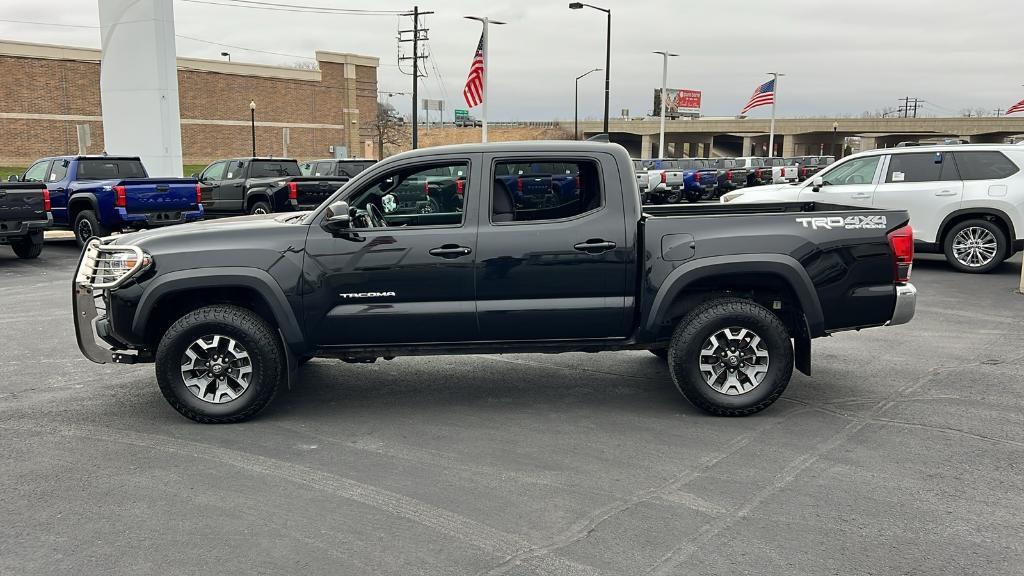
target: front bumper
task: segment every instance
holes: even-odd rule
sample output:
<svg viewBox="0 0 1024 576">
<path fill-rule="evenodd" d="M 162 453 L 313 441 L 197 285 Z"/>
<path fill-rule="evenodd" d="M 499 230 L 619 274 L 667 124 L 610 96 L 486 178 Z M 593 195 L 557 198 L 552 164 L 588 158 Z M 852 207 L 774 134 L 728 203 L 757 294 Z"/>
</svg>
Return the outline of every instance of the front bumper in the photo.
<svg viewBox="0 0 1024 576">
<path fill-rule="evenodd" d="M 914 317 L 916 309 L 916 301 L 917 291 L 913 284 L 907 283 L 896 286 L 896 301 L 893 312 L 893 316 L 887 325 L 892 326 L 906 324 Z"/>
<path fill-rule="evenodd" d="M 133 364 L 141 359 L 138 351 L 129 349 L 128 345 L 120 342 L 113 334 L 108 313 L 110 309 L 109 291 L 124 283 L 148 265 L 141 250 L 135 247 L 121 246 L 101 248 L 101 240 L 93 239 L 84 247 L 72 284 L 72 303 L 77 344 L 84 356 L 95 363 L 118 363 Z M 98 265 L 101 250 L 106 252 L 131 250 L 137 252 L 139 259 L 129 272 L 112 281 L 104 275 Z"/>
</svg>

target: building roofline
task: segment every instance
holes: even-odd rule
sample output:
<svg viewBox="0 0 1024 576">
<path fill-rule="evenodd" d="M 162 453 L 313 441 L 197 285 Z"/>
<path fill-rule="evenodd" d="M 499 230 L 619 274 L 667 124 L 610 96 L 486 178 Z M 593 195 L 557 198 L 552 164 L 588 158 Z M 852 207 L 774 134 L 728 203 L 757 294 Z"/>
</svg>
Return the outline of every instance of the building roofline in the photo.
<svg viewBox="0 0 1024 576">
<path fill-rule="evenodd" d="M 313 81 L 321 81 L 321 72 L 317 70 L 305 70 L 271 65 L 185 57 L 177 57 L 177 69 L 249 76 L 266 77 Z M 0 40 L 0 56 L 8 56 L 43 59 L 100 62 L 102 54 L 100 49 L 5 40 Z M 377 67 L 379 63 L 379 58 L 354 54 L 323 51 L 315 51 L 317 62 L 325 62 Z"/>
</svg>

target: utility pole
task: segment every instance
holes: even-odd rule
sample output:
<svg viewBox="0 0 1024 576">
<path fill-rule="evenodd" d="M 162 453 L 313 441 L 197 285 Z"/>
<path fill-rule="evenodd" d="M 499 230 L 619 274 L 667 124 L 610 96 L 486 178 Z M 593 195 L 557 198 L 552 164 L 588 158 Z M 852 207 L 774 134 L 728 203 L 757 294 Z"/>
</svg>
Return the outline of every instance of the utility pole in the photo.
<svg viewBox="0 0 1024 576">
<path fill-rule="evenodd" d="M 413 29 L 399 30 L 398 43 L 413 42 L 413 56 L 399 56 L 399 62 L 412 60 L 412 141 L 411 145 L 412 149 L 416 149 L 418 145 L 418 93 L 419 61 L 428 57 L 420 54 L 419 43 L 429 39 L 428 35 L 429 29 L 420 28 L 419 17 L 433 13 L 432 11 L 420 12 L 418 6 L 414 6 L 413 11 L 402 16 L 411 16 L 413 20 Z M 411 33 L 411 37 L 405 36 Z"/>
<path fill-rule="evenodd" d="M 998 108 L 994 110 L 994 115 L 997 117 L 1001 116 L 1004 110 L 1000 108 Z"/>
<path fill-rule="evenodd" d="M 771 115 L 770 125 L 769 144 L 768 156 L 773 158 L 774 154 L 775 127 L 776 111 L 776 106 L 778 98 L 779 88 L 779 77 L 785 76 L 785 74 L 774 72 L 769 72 L 768 74 L 773 76 L 774 82 Z"/>
</svg>

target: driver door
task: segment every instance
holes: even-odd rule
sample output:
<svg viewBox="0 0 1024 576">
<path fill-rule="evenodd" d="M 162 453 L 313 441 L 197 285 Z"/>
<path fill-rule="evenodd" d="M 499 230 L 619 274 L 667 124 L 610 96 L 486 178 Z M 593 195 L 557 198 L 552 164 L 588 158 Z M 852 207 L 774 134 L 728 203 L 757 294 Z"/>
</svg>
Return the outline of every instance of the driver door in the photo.
<svg viewBox="0 0 1024 576">
<path fill-rule="evenodd" d="M 799 201 L 814 201 L 840 205 L 868 207 L 872 206 L 874 192 L 877 186 L 882 167 L 883 156 L 879 154 L 852 159 L 835 165 L 811 178 L 801 190 L 799 196 Z M 813 182 L 819 175 L 824 182 L 816 192 L 814 189 Z"/>
<path fill-rule="evenodd" d="M 219 161 L 211 164 L 205 168 L 199 177 L 199 185 L 202 195 L 202 204 L 205 211 L 210 212 L 225 211 L 227 210 L 220 193 L 220 187 L 227 163 L 227 161 Z"/>
<path fill-rule="evenodd" d="M 318 347 L 468 342 L 478 339 L 474 281 L 478 209 L 465 210 L 478 197 L 479 155 L 469 155 L 465 158 L 436 160 L 418 158 L 387 170 L 370 173 L 330 201 L 348 201 L 354 217 L 350 228 L 331 232 L 320 225 L 323 215 L 309 228 L 303 272 L 308 291 L 304 298 L 306 328 Z M 450 189 L 462 191 L 454 196 L 432 201 L 435 192 Z M 383 222 L 372 222 L 370 211 L 383 218 Z"/>
</svg>

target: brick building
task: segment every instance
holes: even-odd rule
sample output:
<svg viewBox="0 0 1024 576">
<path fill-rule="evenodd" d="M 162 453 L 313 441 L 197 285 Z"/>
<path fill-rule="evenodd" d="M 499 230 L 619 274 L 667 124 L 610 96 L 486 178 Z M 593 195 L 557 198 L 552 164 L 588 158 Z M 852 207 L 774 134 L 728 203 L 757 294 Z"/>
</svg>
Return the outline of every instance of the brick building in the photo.
<svg viewBox="0 0 1024 576">
<path fill-rule="evenodd" d="M 183 157 L 185 164 L 204 164 L 217 157 L 248 156 L 251 150 L 250 101 L 256 101 L 256 145 L 258 154 L 302 158 L 332 157 L 329 147 L 346 147 L 348 156 L 374 156 L 372 124 L 376 115 L 378 58 L 352 54 L 316 51 L 319 71 L 191 58 L 177 59 Z M 91 138 L 87 153 L 103 153 L 103 139 L 99 80 L 100 50 L 18 42 L 0 41 L 0 160 L 0 166 L 24 166 L 42 156 L 79 153 L 79 125 L 88 126 Z"/>
</svg>

